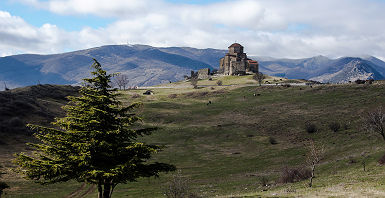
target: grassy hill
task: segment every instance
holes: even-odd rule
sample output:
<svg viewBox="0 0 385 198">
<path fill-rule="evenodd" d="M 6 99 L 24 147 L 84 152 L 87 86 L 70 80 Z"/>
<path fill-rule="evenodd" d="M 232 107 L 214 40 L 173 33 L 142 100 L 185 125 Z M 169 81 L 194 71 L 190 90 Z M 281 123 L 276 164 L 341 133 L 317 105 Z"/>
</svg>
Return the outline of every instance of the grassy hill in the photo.
<svg viewBox="0 0 385 198">
<path fill-rule="evenodd" d="M 2 140 L 17 133 L 25 136 L 28 132 L 24 125 L 26 122 L 31 123 L 47 124 L 52 121 L 55 116 L 63 115 L 62 113 L 61 106 L 67 102 L 65 97 L 69 95 L 77 95 L 78 87 L 54 85 L 38 85 L 34 86 L 31 86 L 4 91 L 0 91 L 0 135 Z"/>
<path fill-rule="evenodd" d="M 189 180 L 189 185 L 194 192 L 204 197 L 344 197 L 348 196 L 352 197 L 385 197 L 384 167 L 378 165 L 377 161 L 385 152 L 385 142 L 377 136 L 361 129 L 361 116 L 368 110 L 385 104 L 385 86 L 381 81 L 371 85 L 336 85 L 302 86 L 257 86 L 248 75 L 244 77 L 221 77 L 224 86 L 214 86 L 217 79 L 200 81 L 199 85 L 213 85 L 198 89 L 186 88 L 188 81 L 168 85 L 182 88 L 163 88 L 153 89 L 155 94 L 146 96 L 142 94 L 145 90 L 131 90 L 122 92 L 121 100 L 126 103 L 141 101 L 145 106 L 138 112 L 144 119 L 144 125 L 158 125 L 161 129 L 145 140 L 148 142 L 161 144 L 167 146 L 164 151 L 154 156 L 157 160 L 175 164 L 185 178 Z M 92 186 L 83 186 L 75 182 L 71 182 L 46 186 L 40 186 L 24 180 L 10 172 L 11 164 L 5 163 L 9 173 L 4 179 L 12 186 L 4 197 L 63 197 L 75 191 L 81 197 L 97 197 Z M 278 181 L 283 170 L 287 167 L 304 167 L 308 151 L 304 144 L 311 138 L 318 144 L 323 144 L 326 150 L 324 158 L 317 170 L 313 188 L 307 188 L 307 180 L 295 183 L 283 184 Z M 114 197 L 164 197 L 164 191 L 173 174 L 165 174 L 158 178 L 142 179 L 135 183 L 118 185 L 114 193 Z M 304 129 L 307 122 L 315 124 L 319 131 L 310 134 Z M 343 127 L 335 133 L 329 129 L 329 123 L 338 122 Z M 261 186 L 261 179 L 267 180 L 268 186 Z M 361 167 L 364 159 L 366 163 L 366 171 Z M 280 79 L 265 80 L 279 82 Z M 271 144 L 273 138 L 277 144 Z M 236 83 L 236 86 L 225 86 Z"/>
<path fill-rule="evenodd" d="M 5 166 L 8 174 L 3 178 L 14 186 L 8 194 L 12 195 L 12 191 L 18 191 L 24 188 L 24 182 L 21 178 L 11 171 L 12 165 L 11 161 L 15 152 L 26 151 L 27 147 L 24 143 L 34 141 L 32 138 L 31 133 L 26 127 L 26 123 L 30 123 L 47 125 L 54 120 L 54 117 L 64 115 L 61 106 L 68 102 L 65 97 L 69 95 L 77 95 L 78 87 L 58 85 L 36 85 L 4 91 L 0 91 L 0 164 Z M 13 185 L 13 182 L 18 184 Z M 21 185 L 23 187 L 16 187 Z"/>
</svg>

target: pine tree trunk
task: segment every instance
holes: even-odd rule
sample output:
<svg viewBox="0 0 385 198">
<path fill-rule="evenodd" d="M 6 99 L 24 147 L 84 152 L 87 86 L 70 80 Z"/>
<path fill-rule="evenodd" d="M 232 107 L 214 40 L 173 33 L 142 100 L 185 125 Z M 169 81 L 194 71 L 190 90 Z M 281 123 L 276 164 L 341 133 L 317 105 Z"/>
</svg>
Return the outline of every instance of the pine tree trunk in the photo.
<svg viewBox="0 0 385 198">
<path fill-rule="evenodd" d="M 309 187 L 313 187 L 312 186 L 313 174 L 310 178 Z"/>
<path fill-rule="evenodd" d="M 103 191 L 102 186 L 99 182 L 98 187 L 98 198 L 103 198 L 102 193 Z"/>
<path fill-rule="evenodd" d="M 110 198 L 111 186 L 110 182 L 106 182 L 104 185 L 103 198 Z"/>
</svg>

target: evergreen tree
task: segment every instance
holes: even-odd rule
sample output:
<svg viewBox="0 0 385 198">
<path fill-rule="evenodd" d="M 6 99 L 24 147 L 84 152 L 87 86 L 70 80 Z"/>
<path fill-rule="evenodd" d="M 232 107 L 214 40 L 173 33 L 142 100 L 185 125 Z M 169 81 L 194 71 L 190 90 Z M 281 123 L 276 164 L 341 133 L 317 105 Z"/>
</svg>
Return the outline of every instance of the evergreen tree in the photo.
<svg viewBox="0 0 385 198">
<path fill-rule="evenodd" d="M 156 145 L 148 145 L 137 140 L 138 136 L 149 135 L 157 128 L 142 128 L 138 122 L 142 120 L 132 112 L 141 104 L 137 102 L 126 107 L 121 107 L 121 103 L 117 100 L 118 94 L 109 84 L 113 75 L 106 73 L 98 62 L 94 59 L 92 78 L 84 79 L 85 85 L 81 88 L 79 97 L 69 97 L 70 101 L 64 108 L 66 112 L 66 117 L 57 119 L 53 123 L 57 128 L 51 128 L 33 125 L 27 125 L 36 131 L 35 136 L 43 143 L 29 143 L 37 152 L 30 156 L 23 153 L 17 154 L 16 163 L 20 166 L 19 170 L 26 175 L 26 178 L 34 180 L 39 183 L 46 184 L 66 181 L 74 179 L 79 182 L 85 182 L 98 185 L 98 198 L 109 198 L 117 184 L 136 181 L 138 177 L 145 177 L 158 176 L 160 172 L 175 171 L 175 166 L 168 164 L 155 162 L 147 163 L 153 153 L 161 152 L 161 147 Z"/>
</svg>

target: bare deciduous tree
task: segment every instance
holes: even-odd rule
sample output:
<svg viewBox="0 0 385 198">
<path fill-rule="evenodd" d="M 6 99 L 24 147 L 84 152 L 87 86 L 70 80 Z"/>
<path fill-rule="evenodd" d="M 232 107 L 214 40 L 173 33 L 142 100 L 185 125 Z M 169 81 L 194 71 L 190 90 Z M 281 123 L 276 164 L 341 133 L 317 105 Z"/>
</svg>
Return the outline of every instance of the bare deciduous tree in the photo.
<svg viewBox="0 0 385 198">
<path fill-rule="evenodd" d="M 309 151 L 307 158 L 307 162 L 311 169 L 311 175 L 309 183 L 309 187 L 312 187 L 313 183 L 313 179 L 315 176 L 315 170 L 317 165 L 319 164 L 322 159 L 324 155 L 325 150 L 323 145 L 316 145 L 314 141 L 312 140 L 311 139 L 308 143 L 308 147 Z"/>
<path fill-rule="evenodd" d="M 10 89 L 7 87 L 5 80 L 4 83 L 4 90 L 7 91 Z"/>
<path fill-rule="evenodd" d="M 165 195 L 169 198 L 181 198 L 188 197 L 189 193 L 189 180 L 181 174 L 181 171 L 178 171 L 177 174 L 173 175 L 173 177 L 168 186 L 165 192 Z"/>
<path fill-rule="evenodd" d="M 224 83 L 220 80 L 219 80 L 215 83 L 219 86 L 222 86 L 223 84 Z"/>
<path fill-rule="evenodd" d="M 263 80 L 266 78 L 264 74 L 260 72 L 257 73 L 253 75 L 253 79 L 257 81 L 261 87 L 261 85 Z"/>
<path fill-rule="evenodd" d="M 369 152 L 363 152 L 362 154 L 361 152 L 362 159 L 361 163 L 363 167 L 363 171 L 367 171 L 366 170 L 367 159 L 369 158 Z"/>
<path fill-rule="evenodd" d="M 121 74 L 117 74 L 119 75 L 115 76 L 114 81 L 114 83 L 118 86 L 120 90 L 125 90 L 127 85 L 128 85 L 129 82 L 128 77 L 127 75 Z"/>
<path fill-rule="evenodd" d="M 195 88 L 193 89 L 197 89 L 199 87 L 197 85 L 198 81 L 198 77 L 196 76 L 191 76 L 190 83 L 191 81 L 191 85 Z"/>
<path fill-rule="evenodd" d="M 364 129 L 365 130 L 379 134 L 383 139 L 385 142 L 385 111 L 383 107 L 381 106 L 380 106 L 375 109 L 367 112 L 363 118 L 362 126 Z"/>
</svg>

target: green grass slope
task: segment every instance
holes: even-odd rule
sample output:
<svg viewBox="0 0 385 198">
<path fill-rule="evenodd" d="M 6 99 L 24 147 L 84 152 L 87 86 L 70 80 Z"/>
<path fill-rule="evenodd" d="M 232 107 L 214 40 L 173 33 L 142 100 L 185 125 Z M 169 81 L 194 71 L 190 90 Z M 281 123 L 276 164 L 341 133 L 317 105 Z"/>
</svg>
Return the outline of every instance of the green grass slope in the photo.
<svg viewBox="0 0 385 198">
<path fill-rule="evenodd" d="M 385 167 L 379 166 L 377 161 L 385 152 L 385 142 L 376 135 L 361 130 L 361 116 L 364 112 L 377 106 L 385 104 L 385 85 L 379 83 L 372 85 L 342 85 L 298 86 L 285 87 L 279 86 L 258 86 L 249 81 L 248 86 L 215 86 L 198 89 L 185 88 L 177 89 L 154 89 L 155 95 L 143 96 L 144 90 L 122 91 L 121 99 L 125 104 L 140 100 L 145 106 L 138 112 L 144 119 L 144 124 L 159 126 L 160 130 L 144 140 L 148 142 L 166 145 L 164 151 L 154 156 L 154 160 L 175 164 L 189 180 L 191 190 L 203 197 L 377 197 L 385 197 Z M 52 197 L 63 196 L 75 192 L 81 197 L 96 197 L 96 193 L 92 186 L 83 186 L 74 182 L 63 183 L 50 186 L 41 186 L 17 177 L 8 175 L 5 180 L 12 186 L 4 197 Z M 276 183 L 284 167 L 299 167 L 305 164 L 307 150 L 304 144 L 312 138 L 316 143 L 324 145 L 326 150 L 325 156 L 317 170 L 313 188 L 308 188 L 305 181 L 289 184 Z M 164 192 L 172 174 L 164 174 L 159 178 L 146 178 L 134 183 L 118 185 L 113 195 L 115 197 L 165 197 Z M 311 134 L 307 133 L 304 127 L 306 122 L 312 122 L 319 128 L 318 132 Z M 343 127 L 337 132 L 330 131 L 328 124 L 338 121 Z M 261 180 L 264 176 L 268 181 L 268 186 L 261 186 Z M 363 171 L 361 162 L 365 159 L 368 171 Z M 274 138 L 278 144 L 270 144 L 269 138 Z M 231 79 L 227 80 L 223 82 L 231 84 Z"/>
<path fill-rule="evenodd" d="M 77 95 L 78 89 L 77 87 L 58 85 L 36 85 L 4 91 L 0 91 L 0 164 L 5 166 L 7 173 L 9 173 L 2 178 L 9 184 L 14 186 L 5 193 L 12 195 L 12 191 L 23 192 L 29 194 L 24 197 L 28 197 L 31 193 L 37 192 L 33 190 L 36 186 L 29 188 L 31 182 L 27 182 L 23 180 L 11 170 L 13 166 L 11 162 L 14 153 L 17 152 L 26 151 L 27 147 L 24 143 L 34 141 L 32 138 L 31 133 L 25 126 L 26 123 L 32 123 L 46 125 L 53 121 L 56 116 L 64 115 L 61 106 L 68 102 L 65 97 L 69 95 Z M 13 185 L 16 181 L 17 185 Z"/>
</svg>

